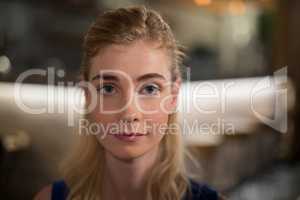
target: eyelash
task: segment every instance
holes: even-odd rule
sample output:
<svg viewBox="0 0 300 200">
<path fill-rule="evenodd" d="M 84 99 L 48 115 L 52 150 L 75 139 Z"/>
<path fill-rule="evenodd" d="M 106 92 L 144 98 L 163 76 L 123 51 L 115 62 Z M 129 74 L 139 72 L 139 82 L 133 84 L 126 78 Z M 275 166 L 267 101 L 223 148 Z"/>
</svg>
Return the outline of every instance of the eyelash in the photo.
<svg viewBox="0 0 300 200">
<path fill-rule="evenodd" d="M 161 86 L 159 84 L 153 83 L 155 84 L 151 83 L 153 84 L 145 84 L 145 87 L 144 85 L 143 90 L 146 88 L 150 87 L 149 86 L 155 89 L 156 91 L 156 92 L 160 92 L 161 90 Z M 100 94 L 101 92 L 101 90 L 108 86 L 112 86 L 114 90 L 115 89 L 117 88 L 113 85 L 115 84 L 111 84 L 111 83 L 109 84 L 104 84 L 101 86 L 96 88 L 96 89 Z M 105 95 L 113 95 L 111 94 L 102 94 Z M 147 96 L 147 94 L 142 94 L 145 95 Z M 153 96 L 151 95 L 153 94 L 149 94 L 149 95 Z M 156 95 L 156 93 L 154 94 L 153 95 Z"/>
<path fill-rule="evenodd" d="M 158 93 L 161 91 L 161 87 L 157 84 L 153 83 L 149 84 L 145 84 L 142 88 L 141 91 L 142 95 L 149 96 L 147 95 L 151 96 L 155 96 L 159 94 Z M 148 88 L 151 87 L 155 90 L 154 94 L 149 93 L 145 92 L 142 91 L 145 90 L 148 86 Z"/>
<path fill-rule="evenodd" d="M 106 87 L 109 86 L 115 87 L 114 84 L 104 84 L 102 85 L 97 87 L 96 89 L 100 94 L 101 92 L 101 90 Z M 102 94 L 105 95 L 111 95 L 109 94 Z"/>
</svg>

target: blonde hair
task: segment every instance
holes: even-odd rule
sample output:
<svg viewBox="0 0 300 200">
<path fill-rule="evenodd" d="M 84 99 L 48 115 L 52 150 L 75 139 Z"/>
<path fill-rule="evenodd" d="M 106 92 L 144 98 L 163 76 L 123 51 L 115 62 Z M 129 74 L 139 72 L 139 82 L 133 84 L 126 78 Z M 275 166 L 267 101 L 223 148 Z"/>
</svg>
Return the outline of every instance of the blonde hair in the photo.
<svg viewBox="0 0 300 200">
<path fill-rule="evenodd" d="M 172 62 L 170 69 L 172 80 L 181 79 L 181 70 L 180 68 L 184 54 L 177 43 L 169 26 L 156 11 L 147 8 L 143 6 L 134 6 L 136 7 L 121 8 L 105 12 L 97 18 L 95 22 L 90 27 L 85 36 L 83 46 L 83 56 L 81 73 L 84 80 L 88 81 L 90 62 L 91 58 L 98 54 L 100 50 L 109 45 L 114 44 L 129 44 L 135 41 L 140 40 L 158 42 L 161 48 L 166 49 Z M 167 129 L 167 133 L 163 138 L 160 144 L 160 153 L 157 162 L 152 171 L 147 184 L 147 200 L 181 200 L 190 187 L 185 165 L 184 156 L 185 150 L 182 142 L 180 130 L 178 128 L 174 133 Z M 101 191 L 100 191 L 104 165 L 105 161 L 104 156 L 104 149 L 96 139 L 94 135 L 80 136 L 78 145 L 76 145 L 72 155 L 65 162 L 63 166 L 63 172 L 64 178 L 70 190 L 68 197 L 70 199 L 86 199 L 90 200 L 101 199 Z M 177 113 L 173 113 L 169 115 L 168 124 L 177 124 Z"/>
</svg>

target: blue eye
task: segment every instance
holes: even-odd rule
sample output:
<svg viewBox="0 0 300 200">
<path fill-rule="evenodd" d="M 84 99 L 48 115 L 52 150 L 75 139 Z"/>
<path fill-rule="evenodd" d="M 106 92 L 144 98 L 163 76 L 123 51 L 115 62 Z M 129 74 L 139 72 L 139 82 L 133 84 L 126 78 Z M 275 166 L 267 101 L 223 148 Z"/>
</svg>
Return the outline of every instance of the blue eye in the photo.
<svg viewBox="0 0 300 200">
<path fill-rule="evenodd" d="M 145 86 L 142 90 L 142 94 L 149 95 L 157 95 L 160 91 L 160 87 L 155 84 L 153 84 Z"/>
<path fill-rule="evenodd" d="M 106 95 L 110 95 L 114 93 L 115 91 L 115 89 L 113 85 L 103 85 L 102 87 L 98 87 L 97 90 L 99 93 Z"/>
</svg>

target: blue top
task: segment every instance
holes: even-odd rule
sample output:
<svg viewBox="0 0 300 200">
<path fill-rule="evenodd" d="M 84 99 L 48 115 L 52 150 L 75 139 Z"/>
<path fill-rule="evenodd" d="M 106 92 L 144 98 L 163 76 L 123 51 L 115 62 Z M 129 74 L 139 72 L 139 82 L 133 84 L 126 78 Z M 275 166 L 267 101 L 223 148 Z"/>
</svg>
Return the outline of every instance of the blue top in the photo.
<svg viewBox="0 0 300 200">
<path fill-rule="evenodd" d="M 184 200 L 218 200 L 218 193 L 212 188 L 205 184 L 201 184 L 191 179 L 190 178 L 191 188 L 191 195 L 193 196 L 189 196 L 187 192 L 185 196 L 183 199 Z M 67 186 L 63 180 L 58 180 L 52 184 L 52 192 L 51 199 L 54 200 L 66 200 L 69 190 Z"/>
</svg>

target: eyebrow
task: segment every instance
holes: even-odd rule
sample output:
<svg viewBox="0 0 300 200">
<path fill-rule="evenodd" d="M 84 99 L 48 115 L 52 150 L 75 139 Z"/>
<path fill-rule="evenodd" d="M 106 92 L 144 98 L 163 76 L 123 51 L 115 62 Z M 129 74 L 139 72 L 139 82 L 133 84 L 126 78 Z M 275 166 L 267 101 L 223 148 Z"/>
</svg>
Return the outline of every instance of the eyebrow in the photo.
<svg viewBox="0 0 300 200">
<path fill-rule="evenodd" d="M 98 74 L 94 76 L 91 80 L 91 81 L 99 79 L 108 80 L 112 80 L 119 81 L 119 78 L 113 75 L 105 74 Z"/>
<path fill-rule="evenodd" d="M 137 78 L 137 81 L 140 81 L 152 78 L 157 78 L 165 80 L 167 79 L 162 75 L 157 73 L 147 73 L 149 74 L 145 74 Z"/>
<path fill-rule="evenodd" d="M 93 81 L 98 79 L 109 80 L 118 81 L 116 82 L 120 81 L 118 77 L 110 74 L 98 74 L 94 76 L 91 80 Z M 163 80 L 167 80 L 166 79 L 163 75 L 156 73 L 147 73 L 149 74 L 145 74 L 137 78 L 137 81 L 140 81 L 152 78 L 158 78 Z"/>
</svg>

